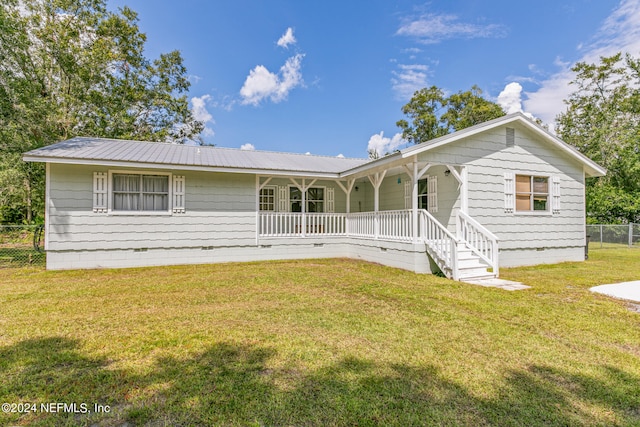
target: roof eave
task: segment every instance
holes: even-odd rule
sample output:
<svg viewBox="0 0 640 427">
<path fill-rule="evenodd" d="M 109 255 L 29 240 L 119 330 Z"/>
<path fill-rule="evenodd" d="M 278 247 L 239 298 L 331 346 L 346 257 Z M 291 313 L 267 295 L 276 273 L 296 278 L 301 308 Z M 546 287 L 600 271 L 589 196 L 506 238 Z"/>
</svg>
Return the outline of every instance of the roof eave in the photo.
<svg viewBox="0 0 640 427">
<path fill-rule="evenodd" d="M 37 162 L 61 164 L 67 164 L 110 167 L 157 169 L 174 170 L 182 170 L 212 172 L 239 173 L 290 177 L 303 177 L 323 179 L 340 179 L 340 173 L 311 171 L 285 170 L 250 168 L 202 166 L 192 165 L 166 164 L 151 163 L 108 160 L 100 160 L 69 158 L 63 158 L 44 156 L 36 156 L 26 153 L 23 157 L 24 162 Z"/>
</svg>

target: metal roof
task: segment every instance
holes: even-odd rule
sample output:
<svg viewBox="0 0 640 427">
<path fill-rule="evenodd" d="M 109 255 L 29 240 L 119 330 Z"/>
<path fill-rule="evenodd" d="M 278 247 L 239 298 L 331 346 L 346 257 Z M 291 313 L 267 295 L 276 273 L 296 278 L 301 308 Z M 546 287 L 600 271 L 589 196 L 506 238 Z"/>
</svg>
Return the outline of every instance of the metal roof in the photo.
<svg viewBox="0 0 640 427">
<path fill-rule="evenodd" d="M 207 146 L 195 146 L 164 143 L 97 138 L 77 137 L 25 153 L 24 160 L 28 161 L 129 166 L 140 166 L 173 169 L 177 168 L 252 173 L 266 173 L 286 175 L 298 174 L 309 176 L 337 178 L 367 174 L 372 170 L 405 163 L 406 159 L 456 141 L 467 138 L 494 128 L 512 123 L 517 123 L 533 131 L 545 141 L 581 163 L 588 176 L 601 176 L 607 174 L 605 169 L 587 157 L 520 113 L 514 113 L 419 144 L 376 160 L 347 158 L 263 151 L 253 151 Z"/>
<path fill-rule="evenodd" d="M 94 164 L 98 162 L 108 162 L 185 167 L 237 169 L 256 171 L 262 170 L 271 171 L 328 174 L 335 174 L 368 163 L 370 159 L 359 159 L 263 151 L 254 151 L 208 146 L 196 146 L 165 143 L 97 138 L 78 137 L 24 153 L 25 160 L 34 161 L 50 161 Z"/>
</svg>

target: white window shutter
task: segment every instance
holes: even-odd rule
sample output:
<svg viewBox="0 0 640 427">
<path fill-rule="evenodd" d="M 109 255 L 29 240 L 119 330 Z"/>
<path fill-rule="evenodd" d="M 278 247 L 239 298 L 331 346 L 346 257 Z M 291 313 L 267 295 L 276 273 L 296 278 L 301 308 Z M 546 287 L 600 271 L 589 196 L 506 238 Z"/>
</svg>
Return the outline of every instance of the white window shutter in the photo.
<svg viewBox="0 0 640 427">
<path fill-rule="evenodd" d="M 552 176 L 552 214 L 560 214 L 560 177 L 556 176 Z"/>
<path fill-rule="evenodd" d="M 105 172 L 93 172 L 93 213 L 107 213 L 108 188 L 108 174 Z"/>
<path fill-rule="evenodd" d="M 278 189 L 278 211 L 281 212 L 288 212 L 289 210 L 289 194 L 288 187 L 286 186 L 279 186 Z"/>
<path fill-rule="evenodd" d="M 404 184 L 404 201 L 405 209 L 412 209 L 412 181 L 410 180 L 406 180 Z"/>
<path fill-rule="evenodd" d="M 185 176 L 177 176 L 173 175 L 173 213 L 185 213 L 186 209 L 185 200 Z"/>
<path fill-rule="evenodd" d="M 434 213 L 438 212 L 438 208 L 437 185 L 437 176 L 427 176 L 428 204 L 428 210 L 430 213 Z"/>
<path fill-rule="evenodd" d="M 505 213 L 514 213 L 515 209 L 515 183 L 514 174 L 510 172 L 504 172 L 504 197 L 505 205 L 504 207 Z"/>
<path fill-rule="evenodd" d="M 326 212 L 330 213 L 334 213 L 335 211 L 335 189 L 333 188 L 327 188 L 326 191 L 327 195 L 326 206 Z"/>
</svg>

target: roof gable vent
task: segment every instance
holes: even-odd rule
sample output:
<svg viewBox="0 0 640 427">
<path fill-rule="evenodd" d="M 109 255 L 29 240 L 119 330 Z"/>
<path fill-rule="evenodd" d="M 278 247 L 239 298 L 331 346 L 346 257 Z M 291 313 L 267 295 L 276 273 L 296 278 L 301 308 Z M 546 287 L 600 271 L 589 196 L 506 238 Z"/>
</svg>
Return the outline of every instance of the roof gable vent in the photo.
<svg viewBox="0 0 640 427">
<path fill-rule="evenodd" d="M 513 147 L 515 144 L 515 129 L 513 128 L 507 127 L 506 130 L 506 147 Z"/>
</svg>

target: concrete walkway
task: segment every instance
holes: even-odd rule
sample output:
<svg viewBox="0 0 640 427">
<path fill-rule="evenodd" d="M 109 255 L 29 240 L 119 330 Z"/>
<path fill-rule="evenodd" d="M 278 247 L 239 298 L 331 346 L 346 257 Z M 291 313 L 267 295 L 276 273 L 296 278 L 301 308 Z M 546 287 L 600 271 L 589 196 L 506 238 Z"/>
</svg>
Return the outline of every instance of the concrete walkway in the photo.
<svg viewBox="0 0 640 427">
<path fill-rule="evenodd" d="M 511 281 L 495 278 L 490 279 L 470 280 L 464 280 L 465 283 L 469 283 L 486 287 L 495 287 L 500 289 L 513 291 L 516 290 L 528 289 L 531 287 L 518 282 Z"/>
<path fill-rule="evenodd" d="M 640 281 L 633 281 L 629 282 L 626 282 L 614 284 L 609 284 L 597 286 L 590 288 L 591 291 L 607 295 L 613 297 L 638 302 L 640 302 Z"/>
</svg>

